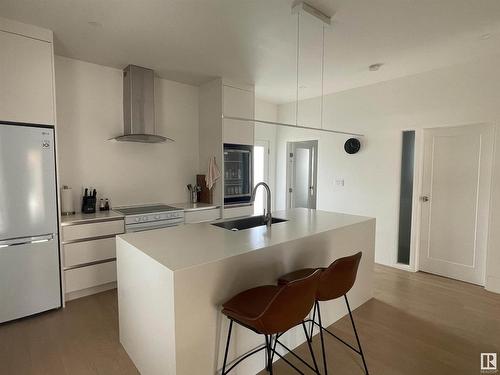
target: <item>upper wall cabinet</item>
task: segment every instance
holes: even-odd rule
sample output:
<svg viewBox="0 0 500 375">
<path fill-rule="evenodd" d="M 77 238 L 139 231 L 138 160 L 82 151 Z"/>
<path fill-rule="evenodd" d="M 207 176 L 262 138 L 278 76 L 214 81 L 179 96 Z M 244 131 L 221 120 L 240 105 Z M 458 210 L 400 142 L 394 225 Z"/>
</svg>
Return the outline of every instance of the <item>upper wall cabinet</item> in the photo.
<svg viewBox="0 0 500 375">
<path fill-rule="evenodd" d="M 253 90 L 249 90 L 242 88 L 238 88 L 231 86 L 223 85 L 223 112 L 224 116 L 237 117 L 250 119 L 254 118 L 255 95 Z M 224 143 L 243 144 L 250 145 L 254 145 L 254 124 L 249 122 L 234 120 L 224 119 L 223 126 L 223 139 Z"/>
<path fill-rule="evenodd" d="M 239 117 L 246 118 L 254 118 L 254 92 L 243 89 L 237 88 L 231 86 L 223 85 L 223 112 L 225 116 Z"/>
<path fill-rule="evenodd" d="M 40 124 L 55 124 L 54 94 L 53 47 L 50 41 L 42 40 L 28 36 L 20 36 L 17 29 L 12 32 L 0 30 L 0 121 L 7 121 Z M 0 27 L 4 25 L 0 21 Z"/>
<path fill-rule="evenodd" d="M 223 206 L 224 196 L 222 187 L 224 183 L 224 174 L 223 143 L 254 145 L 254 124 L 251 122 L 223 119 L 222 116 L 254 118 L 254 90 L 253 86 L 242 85 L 220 78 L 201 85 L 199 91 L 199 159 L 200 163 L 199 170 L 201 174 L 206 174 L 209 160 L 214 157 L 222 173 L 222 178 L 216 182 L 213 191 L 213 203 Z"/>
</svg>

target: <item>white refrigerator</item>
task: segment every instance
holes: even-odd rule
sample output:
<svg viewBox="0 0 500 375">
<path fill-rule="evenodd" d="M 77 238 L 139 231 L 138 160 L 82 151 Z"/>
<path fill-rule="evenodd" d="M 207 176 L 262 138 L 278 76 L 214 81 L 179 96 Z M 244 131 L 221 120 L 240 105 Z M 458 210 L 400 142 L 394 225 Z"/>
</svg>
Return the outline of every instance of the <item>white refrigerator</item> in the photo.
<svg viewBox="0 0 500 375">
<path fill-rule="evenodd" d="M 0 323 L 56 308 L 61 307 L 61 288 L 58 231 L 57 199 L 54 136 L 54 127 L 0 123 Z"/>
</svg>

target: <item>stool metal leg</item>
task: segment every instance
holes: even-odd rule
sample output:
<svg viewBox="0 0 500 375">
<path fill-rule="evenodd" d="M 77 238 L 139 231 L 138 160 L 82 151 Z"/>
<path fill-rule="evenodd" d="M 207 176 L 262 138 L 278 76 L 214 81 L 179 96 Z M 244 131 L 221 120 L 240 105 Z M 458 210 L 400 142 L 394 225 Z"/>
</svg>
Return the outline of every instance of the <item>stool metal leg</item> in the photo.
<svg viewBox="0 0 500 375">
<path fill-rule="evenodd" d="M 233 323 L 233 320 L 230 320 L 229 331 L 228 329 L 228 334 L 225 351 L 223 366 L 222 371 L 222 375 L 225 375 L 226 373 L 225 368 L 226 370 L 227 359 L 230 341 Z"/>
<path fill-rule="evenodd" d="M 302 324 L 304 332 L 310 353 L 313 360 L 314 367 L 316 372 L 318 375 L 320 374 L 319 370 L 314 353 L 312 347 L 311 343 L 309 340 L 309 339 L 306 327 L 304 322 L 302 322 Z"/>
<path fill-rule="evenodd" d="M 272 375 L 273 373 L 273 354 L 274 352 L 272 344 L 272 335 L 263 335 L 265 336 L 266 346 L 266 370 Z"/>
<path fill-rule="evenodd" d="M 359 350 L 359 354 L 361 355 L 366 375 L 370 375 L 369 374 L 367 366 L 363 352 L 359 338 L 355 324 L 350 307 L 348 300 L 347 295 L 344 295 L 345 300 L 348 310 L 350 318 L 355 335 L 357 342 Z"/>
<path fill-rule="evenodd" d="M 309 342 L 313 343 L 312 342 L 313 334 L 315 322 L 316 315 L 316 311 L 317 307 L 315 302 L 313 309 L 312 321 L 310 323 L 310 333 L 308 337 Z"/>
<path fill-rule="evenodd" d="M 328 373 L 327 363 L 326 359 L 325 346 L 324 341 L 323 328 L 319 303 L 320 302 L 316 301 L 316 309 L 318 316 L 321 343 L 323 360 L 324 370 L 325 375 L 329 374 Z"/>
</svg>

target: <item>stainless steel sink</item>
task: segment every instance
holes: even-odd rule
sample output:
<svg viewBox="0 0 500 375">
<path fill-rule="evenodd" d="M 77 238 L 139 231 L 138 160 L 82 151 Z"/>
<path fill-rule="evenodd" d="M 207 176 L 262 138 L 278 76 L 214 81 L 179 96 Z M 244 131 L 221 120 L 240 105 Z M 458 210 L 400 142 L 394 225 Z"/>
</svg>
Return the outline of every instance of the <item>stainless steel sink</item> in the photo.
<svg viewBox="0 0 500 375">
<path fill-rule="evenodd" d="M 265 220 L 265 216 L 255 216 L 247 217 L 239 219 L 225 221 L 216 223 L 212 223 L 212 225 L 223 228 L 229 230 L 236 231 L 243 230 L 255 227 L 261 226 L 265 226 L 266 224 Z M 272 218 L 272 224 L 284 222 L 288 221 L 288 220 L 277 218 Z"/>
</svg>

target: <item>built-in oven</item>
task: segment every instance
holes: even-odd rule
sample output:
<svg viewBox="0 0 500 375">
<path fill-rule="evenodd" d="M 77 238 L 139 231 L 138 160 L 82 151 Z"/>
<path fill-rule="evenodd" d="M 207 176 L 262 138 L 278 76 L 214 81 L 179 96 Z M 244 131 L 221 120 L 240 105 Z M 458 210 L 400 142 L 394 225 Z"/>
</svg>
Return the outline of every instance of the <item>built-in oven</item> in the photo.
<svg viewBox="0 0 500 375">
<path fill-rule="evenodd" d="M 253 146 L 248 145 L 228 144 L 224 144 L 224 205 L 234 204 L 249 203 L 251 200 L 253 172 Z"/>
</svg>

